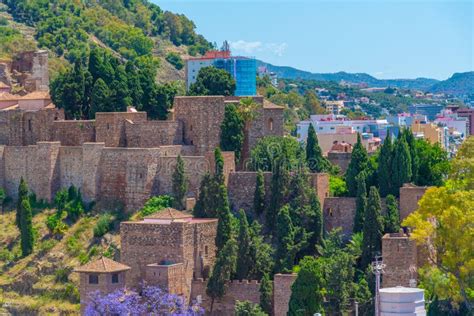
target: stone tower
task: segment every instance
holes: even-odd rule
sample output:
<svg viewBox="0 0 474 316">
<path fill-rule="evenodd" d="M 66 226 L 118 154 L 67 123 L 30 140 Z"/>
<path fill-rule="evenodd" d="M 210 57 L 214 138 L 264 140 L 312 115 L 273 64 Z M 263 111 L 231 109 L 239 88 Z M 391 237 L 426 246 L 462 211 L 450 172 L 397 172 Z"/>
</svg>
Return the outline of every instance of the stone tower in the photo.
<svg viewBox="0 0 474 316">
<path fill-rule="evenodd" d="M 105 257 L 103 257 L 95 261 L 94 261 L 75 269 L 74 272 L 80 273 L 80 280 L 81 314 L 83 314 L 85 309 L 90 301 L 89 295 L 94 292 L 99 291 L 104 294 L 111 293 L 118 289 L 124 288 L 126 283 L 126 272 L 131 269 L 130 267 L 112 260 Z"/>
<path fill-rule="evenodd" d="M 384 235 L 382 239 L 382 257 L 385 264 L 386 265 L 383 274 L 382 285 L 384 288 L 398 286 L 410 286 L 410 279 L 417 279 L 417 273 L 418 264 L 417 255 L 417 247 L 414 241 L 410 239 L 408 235 L 401 232 L 399 233 L 393 233 Z"/>
</svg>

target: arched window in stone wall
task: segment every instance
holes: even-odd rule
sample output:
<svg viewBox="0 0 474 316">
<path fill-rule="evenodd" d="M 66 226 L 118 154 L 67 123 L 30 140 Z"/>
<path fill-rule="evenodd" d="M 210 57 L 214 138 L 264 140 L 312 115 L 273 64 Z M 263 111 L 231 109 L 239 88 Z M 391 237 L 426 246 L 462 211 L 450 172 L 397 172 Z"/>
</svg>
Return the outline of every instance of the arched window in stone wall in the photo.
<svg viewBox="0 0 474 316">
<path fill-rule="evenodd" d="M 271 131 L 273 131 L 273 120 L 274 119 L 270 118 L 268 120 L 268 129 Z"/>
</svg>

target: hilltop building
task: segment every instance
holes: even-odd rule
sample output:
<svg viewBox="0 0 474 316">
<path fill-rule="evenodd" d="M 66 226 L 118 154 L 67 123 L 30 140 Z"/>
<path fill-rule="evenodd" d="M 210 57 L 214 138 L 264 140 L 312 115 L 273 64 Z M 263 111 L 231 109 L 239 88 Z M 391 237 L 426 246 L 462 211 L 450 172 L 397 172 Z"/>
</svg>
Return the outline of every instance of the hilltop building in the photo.
<svg viewBox="0 0 474 316">
<path fill-rule="evenodd" d="M 257 76 L 256 62 L 255 58 L 236 56 L 232 56 L 230 50 L 225 50 L 223 51 L 209 51 L 202 57 L 191 58 L 186 60 L 186 82 L 187 90 L 195 82 L 200 69 L 204 67 L 211 66 L 227 71 L 236 81 L 236 85 L 235 96 L 257 96 L 256 83 L 256 74 Z"/>
<path fill-rule="evenodd" d="M 414 104 L 408 108 L 410 114 L 419 114 L 426 115 L 428 120 L 431 121 L 435 120 L 438 113 L 439 114 L 444 108 L 444 106 L 440 104 Z"/>
</svg>

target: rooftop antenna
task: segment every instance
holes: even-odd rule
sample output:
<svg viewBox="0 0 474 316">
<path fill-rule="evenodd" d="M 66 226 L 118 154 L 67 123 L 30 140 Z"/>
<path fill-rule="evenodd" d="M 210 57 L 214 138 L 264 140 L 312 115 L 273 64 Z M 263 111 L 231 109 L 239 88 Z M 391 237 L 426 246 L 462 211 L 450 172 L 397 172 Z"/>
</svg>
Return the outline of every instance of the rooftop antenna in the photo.
<svg viewBox="0 0 474 316">
<path fill-rule="evenodd" d="M 375 261 L 373 261 L 371 265 L 373 275 L 374 273 L 375 275 L 376 286 L 375 303 L 375 316 L 380 316 L 380 299 L 379 295 L 380 285 L 380 277 L 384 272 L 385 265 L 381 259 L 383 258 L 379 255 L 375 255 Z"/>
</svg>

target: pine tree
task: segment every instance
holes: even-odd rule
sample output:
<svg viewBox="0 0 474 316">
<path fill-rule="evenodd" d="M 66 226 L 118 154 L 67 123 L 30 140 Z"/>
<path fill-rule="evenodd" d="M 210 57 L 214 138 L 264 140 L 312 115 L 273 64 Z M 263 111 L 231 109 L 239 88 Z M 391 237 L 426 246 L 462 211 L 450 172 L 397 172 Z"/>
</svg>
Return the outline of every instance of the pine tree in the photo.
<svg viewBox="0 0 474 316">
<path fill-rule="evenodd" d="M 323 305 L 324 301 L 323 291 L 324 283 L 324 276 L 323 274 L 324 268 L 321 261 L 313 257 L 305 257 L 299 262 L 300 269 L 297 277 L 291 289 L 291 298 L 290 296 L 288 315 L 291 316 L 313 315 L 316 313 L 324 313 L 324 309 Z"/>
<path fill-rule="evenodd" d="M 263 172 L 259 169 L 257 173 L 256 181 L 256 185 L 254 195 L 254 211 L 257 216 L 261 215 L 264 212 L 265 208 L 265 188 L 264 177 Z"/>
<path fill-rule="evenodd" d="M 22 210 L 21 219 L 20 232 L 22 255 L 26 256 L 32 253 L 34 245 L 34 239 L 32 221 L 32 212 L 30 204 L 28 198 L 23 198 L 21 205 L 21 212 Z"/>
<path fill-rule="evenodd" d="M 307 141 L 306 146 L 306 162 L 311 172 L 319 173 L 320 172 L 329 172 L 331 169 L 331 165 L 329 161 L 324 157 L 323 157 L 321 148 L 318 143 L 318 139 L 314 128 L 312 124 L 310 124 L 308 131 Z"/>
<path fill-rule="evenodd" d="M 351 156 L 351 160 L 345 175 L 349 196 L 356 196 L 357 190 L 357 184 L 356 177 L 361 171 L 365 171 L 368 165 L 368 155 L 366 150 L 361 142 L 360 133 L 357 137 L 357 142 L 354 147 Z"/>
<path fill-rule="evenodd" d="M 410 153 L 408 145 L 403 137 L 399 137 L 396 143 L 394 156 L 392 162 L 392 177 L 391 175 L 392 182 L 391 186 L 392 194 L 398 197 L 399 195 L 399 189 L 404 183 L 408 183 L 412 177 L 412 172 L 411 168 L 412 166 Z"/>
<path fill-rule="evenodd" d="M 237 241 L 238 245 L 238 250 L 236 274 L 236 279 L 240 280 L 248 278 L 249 272 L 252 264 L 252 260 L 250 251 L 251 245 L 251 238 L 249 230 L 249 226 L 246 215 L 244 210 L 239 210 L 239 233 Z"/>
<path fill-rule="evenodd" d="M 218 251 L 222 249 L 222 248 L 232 236 L 232 215 L 230 210 L 226 186 L 223 184 L 218 185 L 217 202 L 217 207 L 216 209 L 217 213 L 218 223 L 216 239 L 216 246 Z"/>
<path fill-rule="evenodd" d="M 393 146 L 391 137 L 389 132 L 381 148 L 380 153 L 378 157 L 378 165 L 377 174 L 380 193 L 381 196 L 384 197 L 391 192 L 391 174 L 393 150 Z"/>
<path fill-rule="evenodd" d="M 217 298 L 222 298 L 225 294 L 225 283 L 230 280 L 231 277 L 235 270 L 236 267 L 237 245 L 234 239 L 230 239 L 225 245 L 219 253 L 215 263 L 207 285 L 206 291 L 207 295 L 211 298 L 211 305 L 210 310 L 212 313 L 214 301 Z"/>
<path fill-rule="evenodd" d="M 239 113 L 235 104 L 229 104 L 225 108 L 224 118 L 220 127 L 221 132 L 220 141 L 220 145 L 223 151 L 234 151 L 237 163 L 240 159 L 243 144 L 244 140 L 244 127 L 245 123 L 243 118 Z"/>
<path fill-rule="evenodd" d="M 266 273 L 265 273 L 261 280 L 259 292 L 260 292 L 260 305 L 263 311 L 270 315 L 272 314 L 272 302 L 273 286 L 268 274 Z"/>
<path fill-rule="evenodd" d="M 397 200 L 396 199 L 393 195 L 387 195 L 386 199 L 387 213 L 384 219 L 384 223 L 385 233 L 395 233 L 399 232 L 400 228 L 400 217 Z"/>
<path fill-rule="evenodd" d="M 187 191 L 188 186 L 187 179 L 186 174 L 185 176 L 184 161 L 179 154 L 177 158 L 177 163 L 174 172 L 172 176 L 172 193 L 174 200 L 174 207 L 178 209 L 184 209 L 185 207 L 184 201 Z"/>
<path fill-rule="evenodd" d="M 94 83 L 92 91 L 91 102 L 91 107 L 89 117 L 95 117 L 96 112 L 109 112 L 113 111 L 112 105 L 112 101 L 110 97 L 111 92 L 110 92 L 109 88 L 105 82 L 100 78 Z"/>
<path fill-rule="evenodd" d="M 21 217 L 23 213 L 22 206 L 22 204 L 23 200 L 28 198 L 28 187 L 25 180 L 21 177 L 19 186 L 18 191 L 17 209 L 16 212 L 16 220 L 15 222 L 19 230 L 20 228 L 21 230 Z"/>
<path fill-rule="evenodd" d="M 284 165 L 282 160 L 276 158 L 274 165 L 271 182 L 271 191 L 270 204 L 266 214 L 266 224 L 271 232 L 275 226 L 275 220 L 280 209 L 283 205 L 286 198 L 287 193 L 287 189 L 289 182 L 289 176 L 288 171 Z"/>
<path fill-rule="evenodd" d="M 355 214 L 353 232 L 355 233 L 363 231 L 363 226 L 365 214 L 367 207 L 367 200 L 366 179 L 366 175 L 363 170 L 356 178 L 357 182 L 356 212 Z"/>
<path fill-rule="evenodd" d="M 361 262 L 361 267 L 364 271 L 371 262 L 374 256 L 381 251 L 381 239 L 383 235 L 383 218 L 381 215 L 381 203 L 379 194 L 377 188 L 372 186 L 369 191 L 368 206 L 366 210 L 363 228 L 363 238 Z"/>
</svg>

